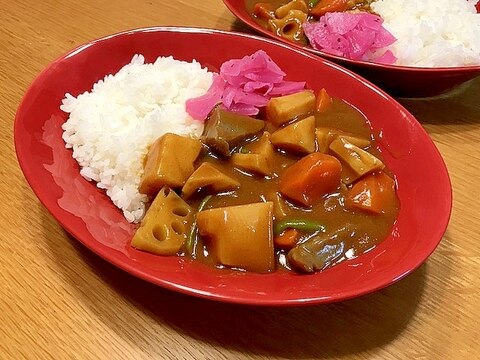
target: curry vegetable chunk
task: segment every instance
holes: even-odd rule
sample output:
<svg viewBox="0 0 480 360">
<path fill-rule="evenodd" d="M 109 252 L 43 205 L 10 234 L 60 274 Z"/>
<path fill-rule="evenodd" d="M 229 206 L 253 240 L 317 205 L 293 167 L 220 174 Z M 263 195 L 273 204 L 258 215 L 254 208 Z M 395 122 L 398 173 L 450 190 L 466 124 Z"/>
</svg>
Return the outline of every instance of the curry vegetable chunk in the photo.
<svg viewBox="0 0 480 360">
<path fill-rule="evenodd" d="M 240 183 L 236 180 L 225 174 L 210 163 L 202 163 L 193 173 L 188 179 L 182 189 L 182 196 L 185 198 L 189 198 L 196 192 L 202 190 L 206 190 L 207 193 L 216 193 L 224 191 L 230 191 L 235 189 L 240 186 Z"/>
<path fill-rule="evenodd" d="M 320 127 L 315 130 L 316 139 L 319 152 L 328 153 L 330 145 L 335 139 L 340 138 L 345 140 L 354 145 L 363 149 L 367 148 L 372 144 L 368 138 L 363 137 L 353 134 L 330 128 L 324 128 Z"/>
<path fill-rule="evenodd" d="M 309 90 L 279 97 L 273 98 L 269 101 L 266 107 L 266 116 L 267 120 L 276 126 L 279 126 L 297 117 L 314 111 L 316 98 L 313 92 Z"/>
<path fill-rule="evenodd" d="M 237 145 L 245 138 L 262 131 L 265 125 L 264 121 L 230 112 L 217 106 L 212 112 L 206 122 L 202 137 L 202 141 L 210 147 L 214 151 L 221 155 L 226 156 L 230 155 L 231 148 Z"/>
<path fill-rule="evenodd" d="M 289 151 L 301 153 L 311 153 L 315 151 L 315 116 L 310 116 L 306 118 L 295 122 L 274 132 L 271 137 L 271 142 L 277 147 Z"/>
<path fill-rule="evenodd" d="M 270 140 L 270 133 L 264 132 L 261 138 L 257 141 L 251 144 L 246 153 L 233 153 L 231 160 L 234 166 L 255 173 L 262 175 L 270 175 L 273 171 L 275 159 L 275 152 L 272 144 Z"/>
<path fill-rule="evenodd" d="M 224 265 L 261 273 L 272 272 L 275 268 L 273 237 L 273 204 L 269 202 L 219 208 L 202 211 L 197 215 L 197 223 L 200 234 L 206 238 L 206 246 L 210 253 L 217 263 Z"/>
<path fill-rule="evenodd" d="M 312 237 L 298 246 L 295 247 L 288 252 L 288 258 L 292 266 L 301 271 L 308 272 L 312 272 L 324 269 L 342 257 L 343 257 L 346 250 L 345 240 L 353 236 L 355 229 L 349 224 L 347 224 L 333 232 L 316 234 Z"/>
<path fill-rule="evenodd" d="M 172 190 L 165 186 L 158 193 L 143 219 L 132 240 L 131 245 L 139 250 L 143 250 L 160 255 L 175 255 L 180 251 L 186 239 L 188 231 L 192 223 L 193 209 Z"/>
<path fill-rule="evenodd" d="M 339 137 L 332 141 L 329 147 L 337 156 L 347 163 L 357 176 L 349 179 L 347 183 L 350 183 L 362 176 L 373 171 L 383 169 L 385 166 L 382 161 L 375 156 L 353 144 L 349 142 L 346 138 Z"/>
<path fill-rule="evenodd" d="M 279 188 L 280 193 L 290 199 L 304 206 L 311 206 L 321 199 L 321 197 L 337 189 L 340 185 L 342 167 L 340 162 L 333 156 L 316 152 L 306 156 L 285 170 L 280 179 Z"/>
<path fill-rule="evenodd" d="M 167 133 L 158 139 L 150 148 L 145 161 L 144 171 L 139 188 L 140 192 L 152 196 L 156 194 L 162 187 L 166 185 L 172 188 L 177 188 L 182 187 L 188 178 L 194 171 L 194 162 L 200 152 L 202 145 L 199 140 L 177 135 L 172 133 Z"/>
<path fill-rule="evenodd" d="M 194 141 L 194 151 L 189 157 L 188 172 L 168 195 L 162 189 L 152 204 L 132 243 L 134 247 L 159 254 L 169 254 L 190 257 L 208 266 L 261 273 L 276 271 L 292 271 L 303 273 L 325 270 L 349 258 L 361 255 L 382 241 L 389 235 L 399 210 L 399 205 L 394 177 L 386 167 L 367 120 L 358 110 L 341 100 L 331 97 L 324 89 L 317 94 L 321 101 L 310 90 L 272 99 L 256 118 L 231 113 L 218 105 L 207 118 L 200 146 Z M 173 211 L 170 203 L 178 204 L 180 212 Z"/>
</svg>

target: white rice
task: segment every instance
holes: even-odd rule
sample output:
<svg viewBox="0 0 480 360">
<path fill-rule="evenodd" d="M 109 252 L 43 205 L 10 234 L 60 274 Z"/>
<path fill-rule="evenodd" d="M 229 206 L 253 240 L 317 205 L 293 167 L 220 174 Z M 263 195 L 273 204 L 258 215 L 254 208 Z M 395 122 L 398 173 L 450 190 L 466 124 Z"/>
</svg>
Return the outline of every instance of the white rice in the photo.
<svg viewBox="0 0 480 360">
<path fill-rule="evenodd" d="M 424 67 L 444 67 L 480 64 L 480 14 L 476 13 L 475 5 L 478 0 L 378 0 L 371 5 L 372 9 L 384 19 L 384 27 L 390 31 L 397 39 L 389 48 L 398 59 L 395 65 L 400 65 Z"/>
<path fill-rule="evenodd" d="M 176 60 L 171 57 L 160 57 L 152 64 L 145 64 L 143 55 L 135 55 L 130 64 L 126 65 L 116 74 L 107 76 L 93 85 L 93 89 L 76 97 L 66 93 L 60 109 L 70 114 L 63 126 L 63 137 L 67 148 L 73 148 L 73 156 L 81 167 L 80 173 L 86 179 L 96 181 L 99 188 L 104 189 L 115 205 L 123 210 L 125 218 L 131 222 L 138 222 L 144 215 L 147 197 L 137 191 L 143 170 L 142 161 L 150 145 L 160 136 L 168 132 L 198 136 L 203 131 L 203 124 L 192 119 L 185 111 L 185 100 L 204 94 L 212 83 L 212 74 L 195 61 L 191 63 Z"/>
</svg>

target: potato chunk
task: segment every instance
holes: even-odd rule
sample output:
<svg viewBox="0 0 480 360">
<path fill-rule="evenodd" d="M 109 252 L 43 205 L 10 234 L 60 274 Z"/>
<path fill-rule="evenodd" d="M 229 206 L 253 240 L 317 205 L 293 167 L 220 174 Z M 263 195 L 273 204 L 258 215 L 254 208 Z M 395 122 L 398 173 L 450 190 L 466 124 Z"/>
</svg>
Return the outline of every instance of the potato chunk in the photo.
<svg viewBox="0 0 480 360">
<path fill-rule="evenodd" d="M 202 146 L 199 140 L 171 133 L 167 133 L 155 141 L 150 148 L 146 158 L 143 175 L 139 187 L 140 192 L 151 196 L 155 195 L 162 187 L 166 185 L 172 188 L 179 188 L 183 186 L 188 178 L 194 172 L 194 162 L 200 153 Z"/>
<path fill-rule="evenodd" d="M 218 264 L 260 273 L 265 273 L 273 271 L 275 267 L 273 239 L 273 216 L 272 212 L 273 204 L 269 202 L 264 202 L 205 210 L 197 213 L 197 225 L 201 236 L 203 237 L 210 255 Z"/>
<path fill-rule="evenodd" d="M 316 99 L 314 93 L 310 90 L 304 90 L 296 93 L 270 99 L 266 107 L 266 117 L 268 121 L 277 126 L 279 126 L 299 116 L 306 114 L 315 110 L 315 105 Z"/>
<path fill-rule="evenodd" d="M 209 193 L 216 193 L 234 190 L 240 186 L 240 183 L 236 180 L 225 174 L 211 164 L 206 162 L 200 165 L 188 179 L 182 189 L 182 197 L 187 199 L 193 195 L 197 190 L 204 189 Z"/>
<path fill-rule="evenodd" d="M 370 172 L 377 170 L 383 169 L 385 166 L 381 160 L 368 152 L 349 142 L 344 138 L 338 137 L 330 144 L 329 148 L 340 158 L 346 163 L 347 163 L 357 176 L 349 179 L 349 183 Z"/>
<path fill-rule="evenodd" d="M 290 151 L 301 153 L 311 153 L 315 151 L 315 116 L 311 116 L 298 121 L 276 131 L 272 134 L 271 139 L 272 144 L 273 144 L 279 148 Z"/>
<path fill-rule="evenodd" d="M 275 151 L 270 141 L 270 134 L 265 131 L 261 138 L 250 146 L 250 153 L 245 154 L 239 153 L 232 154 L 231 160 L 234 165 L 235 166 L 242 169 L 265 176 L 270 175 L 273 171 L 274 159 Z"/>
<path fill-rule="evenodd" d="M 193 220 L 192 208 L 172 190 L 165 186 L 158 193 L 133 237 L 131 246 L 135 248 L 160 255 L 173 255 L 179 252 L 185 241 Z"/>
</svg>

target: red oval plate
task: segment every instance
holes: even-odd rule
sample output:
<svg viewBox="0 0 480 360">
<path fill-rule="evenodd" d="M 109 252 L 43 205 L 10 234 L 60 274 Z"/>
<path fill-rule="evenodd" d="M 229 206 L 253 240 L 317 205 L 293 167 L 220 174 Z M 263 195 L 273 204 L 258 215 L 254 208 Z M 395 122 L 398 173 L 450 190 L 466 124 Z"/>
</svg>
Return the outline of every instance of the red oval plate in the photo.
<svg viewBox="0 0 480 360">
<path fill-rule="evenodd" d="M 370 62 L 353 60 L 316 50 L 309 46 L 304 46 L 293 42 L 287 39 L 280 37 L 264 28 L 254 21 L 248 12 L 245 5 L 245 0 L 222 0 L 228 9 L 241 21 L 248 26 L 258 32 L 276 40 L 283 42 L 289 45 L 312 53 L 318 55 L 335 62 L 365 77 L 379 86 L 390 94 L 395 96 L 408 97 L 423 97 L 439 95 L 446 92 L 459 85 L 480 75 L 480 65 L 476 65 L 460 67 L 441 67 L 433 68 L 406 66 L 389 65 Z"/>
<path fill-rule="evenodd" d="M 284 306 L 332 302 L 359 296 L 387 286 L 404 277 L 418 267 L 433 251 L 443 236 L 450 216 L 452 196 L 448 173 L 440 154 L 427 134 L 415 118 L 393 99 L 373 85 L 347 70 L 311 54 L 268 40 L 249 35 L 204 29 L 157 27 L 124 32 L 88 43 L 57 59 L 40 74 L 27 91 L 16 115 L 14 139 L 19 162 L 28 182 L 42 203 L 68 232 L 97 254 L 129 273 L 169 289 L 205 298 L 245 304 Z M 76 95 L 91 89 L 92 84 L 110 73 L 116 72 L 137 53 L 143 54 L 149 63 L 159 56 L 173 55 L 176 59 L 190 61 L 195 59 L 205 66 L 216 69 L 226 60 L 251 54 L 262 48 L 286 73 L 289 80 L 307 80 L 308 87 L 316 90 L 325 87 L 331 95 L 342 98 L 363 112 L 370 121 L 374 131 L 380 135 L 380 146 L 386 162 L 397 178 L 401 210 L 391 235 L 372 251 L 320 273 L 305 275 L 282 272 L 265 275 L 215 269 L 188 259 L 177 257 L 161 257 L 137 251 L 129 246 L 133 229 L 100 189 L 80 176 L 77 164 L 63 143 L 61 126 L 67 116 L 58 108 L 66 92 Z"/>
</svg>

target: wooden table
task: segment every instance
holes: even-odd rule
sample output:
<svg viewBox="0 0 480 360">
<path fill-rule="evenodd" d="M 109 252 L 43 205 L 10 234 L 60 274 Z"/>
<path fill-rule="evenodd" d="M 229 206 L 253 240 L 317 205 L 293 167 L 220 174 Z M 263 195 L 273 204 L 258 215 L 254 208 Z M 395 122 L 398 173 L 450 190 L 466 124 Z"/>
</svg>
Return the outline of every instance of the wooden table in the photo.
<svg viewBox="0 0 480 360">
<path fill-rule="evenodd" d="M 0 15 L 0 183 L 2 200 L 0 205 L 0 359 L 257 359 L 281 358 L 294 359 L 326 358 L 339 359 L 480 359 L 480 239 L 479 192 L 480 166 L 480 78 L 443 97 L 430 100 L 402 100 L 403 104 L 419 119 L 436 143 L 449 168 L 454 192 L 454 204 L 451 222 L 439 247 L 423 266 L 405 279 L 386 289 L 360 298 L 336 304 L 299 308 L 261 308 L 231 305 L 199 299 L 167 291 L 133 277 L 102 260 L 69 236 L 39 202 L 24 179 L 15 157 L 12 128 L 16 109 L 29 84 L 48 63 L 68 50 L 91 39 L 132 28 L 160 25 L 183 25 L 249 31 L 236 21 L 220 0 L 187 1 L 183 0 L 118 1 L 2 0 Z"/>
</svg>

